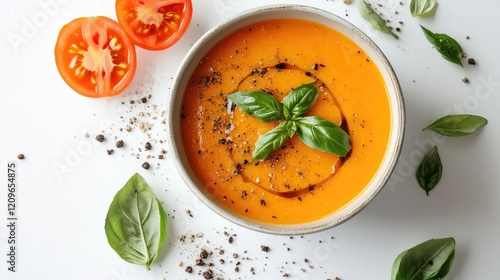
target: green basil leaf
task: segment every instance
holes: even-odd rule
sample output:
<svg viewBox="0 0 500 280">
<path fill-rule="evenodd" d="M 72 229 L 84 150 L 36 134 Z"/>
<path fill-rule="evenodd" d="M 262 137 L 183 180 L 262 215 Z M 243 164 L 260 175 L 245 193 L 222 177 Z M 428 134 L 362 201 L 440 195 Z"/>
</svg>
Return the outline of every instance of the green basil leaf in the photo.
<svg viewBox="0 0 500 280">
<path fill-rule="evenodd" d="M 462 50 L 459 44 L 452 38 L 446 34 L 442 34 L 434 33 L 422 26 L 421 27 L 424 32 L 426 37 L 430 43 L 434 45 L 434 46 L 442 55 L 445 59 L 449 61 L 459 65 L 463 67 L 461 59 L 463 55 Z"/>
<path fill-rule="evenodd" d="M 412 16 L 428 16 L 432 14 L 435 10 L 437 6 L 437 4 L 436 0 L 412 0 L 410 3 L 410 9 Z"/>
<path fill-rule="evenodd" d="M 416 175 L 417 180 L 421 188 L 426 191 L 426 194 L 429 195 L 429 192 L 434 189 L 439 182 L 442 176 L 442 166 L 440 157 L 436 146 L 434 146 L 425 156 L 422 161 L 417 170 Z"/>
<path fill-rule="evenodd" d="M 252 155 L 253 159 L 260 160 L 264 160 L 273 152 L 283 145 L 288 136 L 287 126 L 289 125 L 289 121 L 285 120 L 285 121 L 281 122 L 278 126 L 267 132 L 259 137 L 255 145 L 254 151 Z"/>
<path fill-rule="evenodd" d="M 297 131 L 299 139 L 309 147 L 340 156 L 344 156 L 349 152 L 350 148 L 349 136 L 345 131 L 335 124 L 322 118 L 315 116 L 309 116 L 297 120 Z"/>
<path fill-rule="evenodd" d="M 293 120 L 301 116 L 308 111 L 314 104 L 318 96 L 318 91 L 315 85 L 313 83 L 309 84 L 305 84 L 291 91 L 283 100 L 283 104 L 286 109 L 287 113 L 286 119 Z"/>
<path fill-rule="evenodd" d="M 128 181 L 123 188 L 116 193 L 107 213 L 105 224 L 105 231 L 109 244 L 118 254 L 123 259 L 128 262 L 145 266 L 149 270 L 151 264 L 157 257 L 164 240 L 166 231 L 166 214 L 161 204 L 150 187 L 141 175 L 135 173 Z"/>
<path fill-rule="evenodd" d="M 451 269 L 454 258 L 456 241 L 451 237 L 438 239 L 432 239 L 422 243 L 403 252 L 396 258 L 391 275 L 391 280 L 410 280 L 414 279 L 425 280 L 432 280 L 443 279 Z"/>
<path fill-rule="evenodd" d="M 422 130 L 432 130 L 442 135 L 455 137 L 464 136 L 474 133 L 475 131 L 488 123 L 487 119 L 480 116 L 465 114 L 459 115 L 446 115 L 437 119 L 433 121 L 425 128 Z"/>
<path fill-rule="evenodd" d="M 236 92 L 228 95 L 228 98 L 238 106 L 247 114 L 252 116 L 263 122 L 269 122 L 278 120 L 283 118 L 283 109 L 281 104 L 271 95 L 263 91 L 259 90 L 257 91 Z"/>
<path fill-rule="evenodd" d="M 398 273 L 401 263 L 402 258 L 405 256 L 408 251 L 409 250 L 406 250 L 399 254 L 393 263 L 391 273 L 391 280 L 395 280 L 397 279 L 396 277 Z"/>
<path fill-rule="evenodd" d="M 286 128 L 287 134 L 289 138 L 292 138 L 295 133 L 297 130 L 297 125 L 295 121 L 288 121 L 286 124 Z"/>
<path fill-rule="evenodd" d="M 398 35 L 397 35 L 390 29 L 386 26 L 386 23 L 384 19 L 379 16 L 376 12 L 365 1 L 366 0 L 361 0 L 358 8 L 361 15 L 364 19 L 372 25 L 374 29 L 378 30 L 387 34 L 391 35 L 397 39 L 398 39 Z"/>
</svg>

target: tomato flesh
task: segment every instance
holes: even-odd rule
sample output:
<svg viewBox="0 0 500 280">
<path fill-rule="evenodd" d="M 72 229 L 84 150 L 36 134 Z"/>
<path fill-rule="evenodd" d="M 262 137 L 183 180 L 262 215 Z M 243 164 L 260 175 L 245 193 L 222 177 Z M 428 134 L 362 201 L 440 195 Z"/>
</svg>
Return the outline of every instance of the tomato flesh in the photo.
<svg viewBox="0 0 500 280">
<path fill-rule="evenodd" d="M 187 29 L 190 23 L 192 16 L 192 0 L 116 0 L 116 9 L 118 21 L 123 27 L 125 31 L 132 41 L 139 47 L 150 50 L 161 50 L 170 47 L 180 39 Z"/>
<path fill-rule="evenodd" d="M 136 68 L 136 57 L 135 48 L 117 22 L 106 17 L 90 17 L 88 18 L 78 18 L 65 25 L 61 30 L 55 48 L 55 57 L 58 70 L 65 82 L 79 94 L 90 97 L 104 97 L 117 95 L 125 89 L 132 81 Z"/>
</svg>

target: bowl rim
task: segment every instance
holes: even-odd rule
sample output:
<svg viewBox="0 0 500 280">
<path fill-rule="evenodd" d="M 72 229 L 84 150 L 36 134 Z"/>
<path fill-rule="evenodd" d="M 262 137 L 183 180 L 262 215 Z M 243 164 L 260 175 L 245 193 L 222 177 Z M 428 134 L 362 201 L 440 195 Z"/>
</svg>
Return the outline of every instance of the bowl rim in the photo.
<svg viewBox="0 0 500 280">
<path fill-rule="evenodd" d="M 280 235 L 298 235 L 314 233 L 335 227 L 350 219 L 366 207 L 383 188 L 389 179 L 395 168 L 401 152 L 404 138 L 406 115 L 405 106 L 402 91 L 396 74 L 388 59 L 378 46 L 364 33 L 350 22 L 332 13 L 319 8 L 301 4 L 280 4 L 276 5 L 268 5 L 246 10 L 234 15 L 230 18 L 212 28 L 201 37 L 190 49 L 182 61 L 177 71 L 172 84 L 169 101 L 168 142 L 176 168 L 182 179 L 190 190 L 203 204 L 223 218 L 242 227 L 264 233 Z M 262 223 L 241 217 L 215 202 L 202 189 L 201 185 L 197 180 L 189 165 L 185 156 L 180 132 L 180 107 L 186 86 L 181 82 L 189 80 L 200 59 L 222 39 L 240 28 L 267 19 L 253 19 L 263 15 L 269 15 L 273 18 L 287 18 L 272 15 L 276 12 L 281 13 L 291 12 L 312 15 L 318 15 L 326 21 L 338 24 L 353 33 L 360 41 L 365 43 L 376 56 L 378 70 L 385 73 L 389 76 L 384 79 L 388 93 L 392 91 L 393 100 L 389 96 L 391 113 L 391 134 L 386 152 L 378 169 L 366 187 L 344 207 L 318 221 L 308 223 L 284 225 Z M 340 210 L 349 205 L 353 206 L 344 214 L 334 219 L 328 218 L 340 212 Z M 353 205 L 361 194 L 367 195 L 363 200 Z M 366 193 L 372 183 L 376 185 L 370 192 Z M 364 50 L 368 52 L 367 47 L 359 46 Z M 346 36 L 345 32 L 337 30 Z M 385 171 L 381 173 L 383 166 Z M 397 117 L 393 117 L 395 112 Z M 390 145 L 394 141 L 394 145 Z M 348 36 L 353 41 L 352 37 Z"/>
</svg>

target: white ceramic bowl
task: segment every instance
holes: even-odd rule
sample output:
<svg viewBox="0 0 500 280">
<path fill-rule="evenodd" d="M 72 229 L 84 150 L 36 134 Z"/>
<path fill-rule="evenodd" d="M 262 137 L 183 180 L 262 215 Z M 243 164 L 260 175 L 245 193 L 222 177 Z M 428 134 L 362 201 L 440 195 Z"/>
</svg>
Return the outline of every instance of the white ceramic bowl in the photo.
<svg viewBox="0 0 500 280">
<path fill-rule="evenodd" d="M 400 87 L 396 76 L 389 62 L 380 49 L 362 32 L 354 26 L 336 15 L 319 9 L 301 5 L 280 5 L 263 7 L 246 11 L 217 26 L 205 34 L 191 49 L 181 64 L 173 83 L 171 93 L 169 121 L 168 121 L 172 153 L 173 158 L 180 174 L 192 192 L 205 204 L 215 212 L 230 221 L 241 226 L 261 232 L 284 235 L 293 235 L 310 233 L 320 231 L 337 225 L 349 219 L 365 207 L 383 187 L 389 178 L 397 162 L 402 147 L 405 124 L 405 116 L 404 103 Z M 363 192 L 347 205 L 338 211 L 320 220 L 306 224 L 286 225 L 265 224 L 246 219 L 231 212 L 211 199 L 197 179 L 190 166 L 184 151 L 181 136 L 181 105 L 184 91 L 189 80 L 198 63 L 207 52 L 217 43 L 231 33 L 247 25 L 257 22 L 277 18 L 295 18 L 308 20 L 320 23 L 330 27 L 342 33 L 359 45 L 378 67 L 386 84 L 390 103 L 391 117 L 391 133 L 387 150 L 380 167 L 375 175 Z"/>
</svg>

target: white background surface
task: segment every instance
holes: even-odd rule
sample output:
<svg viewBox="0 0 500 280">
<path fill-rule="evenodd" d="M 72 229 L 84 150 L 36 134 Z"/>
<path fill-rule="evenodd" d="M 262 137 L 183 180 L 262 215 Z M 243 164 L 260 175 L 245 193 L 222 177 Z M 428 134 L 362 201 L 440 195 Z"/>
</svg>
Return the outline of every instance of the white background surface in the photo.
<svg viewBox="0 0 500 280">
<path fill-rule="evenodd" d="M 133 85 L 119 97 L 107 99 L 89 99 L 74 93 L 59 76 L 54 61 L 53 50 L 59 30 L 64 24 L 77 17 L 99 15 L 115 18 L 114 1 L 33 0 L 29 1 L 3 1 L 1 10 L 0 45 L 2 97 L 0 104 L 0 179 L 0 279 L 92 279 L 115 280 L 164 279 L 203 279 L 196 273 L 208 267 L 195 267 L 195 274 L 184 272 L 186 265 L 193 265 L 202 247 L 213 251 L 214 273 L 227 279 L 281 279 L 286 272 L 290 279 L 389 279 L 393 260 L 402 251 L 428 239 L 453 236 L 457 242 L 455 262 L 447 279 L 497 279 L 500 226 L 500 176 L 498 158 L 500 72 L 497 65 L 500 60 L 498 28 L 500 19 L 496 14 L 500 7 L 497 1 L 440 1 L 436 13 L 430 19 L 412 18 L 409 12 L 409 0 L 394 1 L 379 8 L 393 27 L 401 26 L 398 40 L 374 30 L 358 15 L 356 2 L 346 6 L 341 0 L 291 1 L 193 0 L 194 12 L 192 23 L 185 36 L 173 47 L 165 51 L 151 52 L 138 49 L 138 70 Z M 407 106 L 407 125 L 403 153 L 390 182 L 365 210 L 346 223 L 324 232 L 293 238 L 262 234 L 232 225 L 202 205 L 194 198 L 180 178 L 168 155 L 165 160 L 149 159 L 154 167 L 148 171 L 141 168 L 147 153 L 140 151 L 138 160 L 134 154 L 149 140 L 153 143 L 152 155 L 157 156 L 166 146 L 159 142 L 167 137 L 161 114 L 167 107 L 172 79 L 180 62 L 192 44 L 209 29 L 236 13 L 254 7 L 285 2 L 306 4 L 325 9 L 346 19 L 368 34 L 387 55 L 400 80 Z M 113 196 L 135 172 L 140 172 L 152 186 L 168 213 L 167 241 L 151 270 L 124 262 L 108 245 L 104 231 L 104 219 Z M 433 119 L 448 113 L 470 113 L 484 116 L 491 122 L 478 133 L 464 138 L 444 139 L 421 129 Z M 7 272 L 7 164 L 10 160 L 18 163 L 17 246 L 16 273 Z M 461 67 L 448 62 L 428 43 L 420 29 L 419 23 L 438 33 L 446 33 L 457 40 L 469 57 L 474 57 L 478 65 Z M 416 165 L 433 144 L 438 145 L 444 167 L 443 179 L 429 197 L 420 189 L 414 177 Z M 142 112 L 151 113 L 150 118 L 142 119 L 154 125 L 148 135 L 135 127 L 131 133 L 121 132 L 129 118 Z M 128 102 L 152 94 L 148 103 L 129 107 Z M 180 235 L 203 233 L 203 237 L 181 243 Z M 115 137 L 125 140 L 125 147 L 119 150 L 114 147 Z M 102 132 L 108 139 L 98 144 L 93 137 Z M 215 248 L 225 248 L 225 255 L 219 256 Z M 235 236 L 231 245 L 224 231 Z M 267 253 L 260 250 L 262 244 L 272 249 Z M 8 38 L 22 38 L 17 46 Z M 42 7 L 48 2 L 54 4 L 49 11 Z M 237 261 L 241 261 L 239 273 L 234 271 Z M 21 161 L 16 158 L 20 152 L 27 157 Z M 106 149 L 115 149 L 114 155 L 107 155 Z M 232 257 L 233 252 L 240 256 L 236 261 Z M 467 76 L 470 84 L 461 82 Z M 189 209 L 194 217 L 186 214 Z"/>
</svg>

